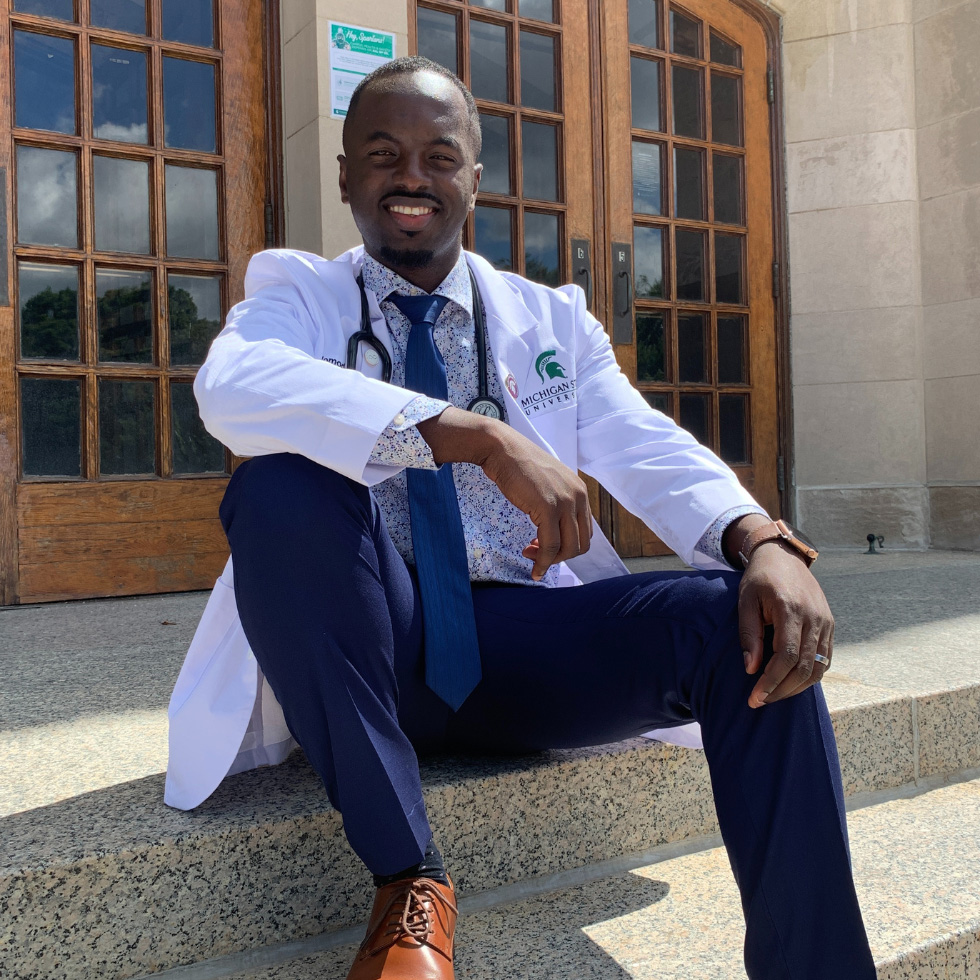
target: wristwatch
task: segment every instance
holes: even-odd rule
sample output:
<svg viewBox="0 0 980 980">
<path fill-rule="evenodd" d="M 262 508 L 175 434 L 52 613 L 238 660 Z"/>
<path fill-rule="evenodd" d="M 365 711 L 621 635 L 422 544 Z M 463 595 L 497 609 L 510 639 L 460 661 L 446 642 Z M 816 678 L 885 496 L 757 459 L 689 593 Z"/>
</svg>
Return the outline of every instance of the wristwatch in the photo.
<svg viewBox="0 0 980 980">
<path fill-rule="evenodd" d="M 775 520 L 760 527 L 749 533 L 743 541 L 739 556 L 743 563 L 743 568 L 747 566 L 753 552 L 762 543 L 773 540 L 781 540 L 798 552 L 808 567 L 817 559 L 819 553 L 815 545 L 800 531 L 782 520 Z"/>
</svg>

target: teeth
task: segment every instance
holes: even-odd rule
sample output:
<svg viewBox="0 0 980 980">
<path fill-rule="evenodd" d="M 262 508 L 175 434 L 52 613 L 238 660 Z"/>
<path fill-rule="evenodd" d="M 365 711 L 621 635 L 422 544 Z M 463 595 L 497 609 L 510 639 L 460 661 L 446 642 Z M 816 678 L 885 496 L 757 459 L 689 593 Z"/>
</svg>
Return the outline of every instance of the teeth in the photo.
<svg viewBox="0 0 980 980">
<path fill-rule="evenodd" d="M 419 216 L 429 214 L 433 212 L 432 207 L 411 207 L 394 205 L 389 207 L 389 210 L 393 212 L 413 216 Z"/>
</svg>

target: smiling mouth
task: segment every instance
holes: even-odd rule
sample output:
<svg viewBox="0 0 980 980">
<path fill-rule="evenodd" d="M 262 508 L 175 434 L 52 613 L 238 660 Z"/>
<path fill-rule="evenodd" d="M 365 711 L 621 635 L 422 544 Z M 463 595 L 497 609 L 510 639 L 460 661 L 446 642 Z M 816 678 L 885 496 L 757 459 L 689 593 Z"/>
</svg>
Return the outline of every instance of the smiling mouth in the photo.
<svg viewBox="0 0 980 980">
<path fill-rule="evenodd" d="M 411 207 L 400 205 L 388 205 L 387 209 L 391 212 L 408 216 L 415 217 L 426 216 L 435 213 L 435 209 L 430 206 Z"/>
</svg>

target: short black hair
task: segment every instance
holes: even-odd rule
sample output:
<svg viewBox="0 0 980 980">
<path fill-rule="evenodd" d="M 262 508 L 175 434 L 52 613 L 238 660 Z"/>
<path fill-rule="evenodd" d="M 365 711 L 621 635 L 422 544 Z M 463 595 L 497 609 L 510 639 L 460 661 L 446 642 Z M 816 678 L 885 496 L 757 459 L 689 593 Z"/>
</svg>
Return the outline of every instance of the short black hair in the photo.
<svg viewBox="0 0 980 980">
<path fill-rule="evenodd" d="M 467 107 L 474 150 L 474 159 L 478 159 L 482 148 L 482 132 L 478 108 L 471 92 L 455 73 L 444 66 L 423 56 L 414 55 L 402 57 L 386 63 L 361 80 L 353 92 L 344 122 L 342 138 L 346 148 L 350 122 L 356 112 L 361 96 L 367 89 L 399 76 L 425 72 L 436 74 L 451 81 L 462 95 Z"/>
</svg>

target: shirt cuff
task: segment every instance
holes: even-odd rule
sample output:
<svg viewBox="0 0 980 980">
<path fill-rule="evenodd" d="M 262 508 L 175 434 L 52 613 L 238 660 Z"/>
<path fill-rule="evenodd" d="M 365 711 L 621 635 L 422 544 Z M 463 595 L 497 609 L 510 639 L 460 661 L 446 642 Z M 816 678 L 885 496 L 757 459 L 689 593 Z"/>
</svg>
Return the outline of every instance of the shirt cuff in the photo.
<svg viewBox="0 0 980 980">
<path fill-rule="evenodd" d="M 722 538 L 725 531 L 730 524 L 742 516 L 757 513 L 767 517 L 769 516 L 765 510 L 756 505 L 740 505 L 726 511 L 715 520 L 706 530 L 695 547 L 695 551 L 730 567 L 734 567 L 726 560 L 722 547 Z"/>
<path fill-rule="evenodd" d="M 442 412 L 448 407 L 450 403 L 425 396 L 417 396 L 396 415 L 379 437 L 369 458 L 369 463 L 393 466 L 438 470 L 429 446 L 416 428 L 417 424 Z"/>
</svg>

